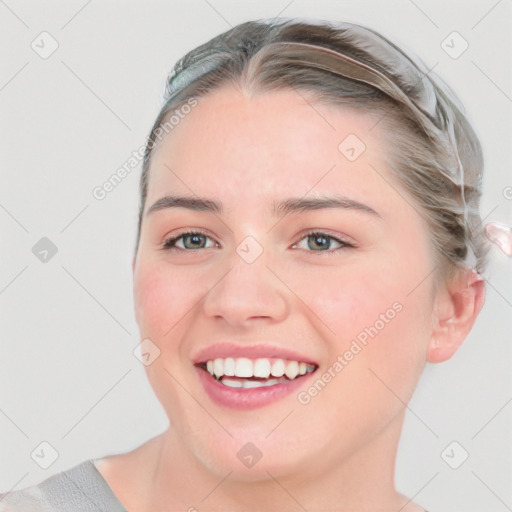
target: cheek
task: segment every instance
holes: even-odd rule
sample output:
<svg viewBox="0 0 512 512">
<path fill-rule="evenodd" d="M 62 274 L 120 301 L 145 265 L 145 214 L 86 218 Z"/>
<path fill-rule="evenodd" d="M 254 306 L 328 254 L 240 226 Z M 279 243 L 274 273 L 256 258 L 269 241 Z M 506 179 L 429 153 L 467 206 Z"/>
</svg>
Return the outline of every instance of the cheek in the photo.
<svg viewBox="0 0 512 512">
<path fill-rule="evenodd" d="M 353 360 L 357 359 L 362 367 L 380 370 L 393 382 L 398 383 L 401 378 L 405 387 L 408 382 L 415 382 L 425 362 L 426 346 L 430 336 L 429 314 L 432 308 L 430 293 L 431 277 L 425 279 L 430 271 L 428 253 L 423 259 L 419 257 L 418 250 L 411 252 L 402 247 L 397 247 L 396 251 L 365 259 L 357 259 L 339 266 L 319 267 L 308 273 L 296 273 L 294 289 L 301 301 L 309 307 L 308 315 L 328 341 L 329 363 L 348 350 L 354 351 Z M 369 377 L 368 371 L 362 368 L 364 374 Z M 418 258 L 410 257 L 416 253 Z"/>
<path fill-rule="evenodd" d="M 182 381 L 181 373 L 186 368 L 180 353 L 180 345 L 174 341 L 184 335 L 187 328 L 187 315 L 194 314 L 192 306 L 200 300 L 201 292 L 193 294 L 195 279 L 184 269 L 171 271 L 170 267 L 153 258 L 145 259 L 141 258 L 138 262 L 134 276 L 134 304 L 136 320 L 138 325 L 141 339 L 148 338 L 159 347 L 161 354 L 153 363 L 145 367 L 146 374 L 156 396 L 166 412 L 182 410 L 177 405 L 184 399 L 179 387 L 170 376 L 169 372 L 177 378 Z"/>
<path fill-rule="evenodd" d="M 141 336 L 159 340 L 175 326 L 179 325 L 179 321 L 184 318 L 194 302 L 198 300 L 198 291 L 194 292 L 194 278 L 185 270 L 171 273 L 169 269 L 155 261 L 140 261 L 137 265 L 134 277 L 134 300 L 135 316 L 141 332 Z"/>
<path fill-rule="evenodd" d="M 413 287 L 412 283 L 421 281 L 419 277 L 412 277 L 422 275 L 418 268 L 406 268 L 397 261 L 388 265 L 369 261 L 364 264 L 358 263 L 335 266 L 318 267 L 304 272 L 292 268 L 281 272 L 284 282 L 293 283 L 293 290 L 302 303 L 308 307 L 310 318 L 313 313 L 317 316 L 316 324 L 320 319 L 331 336 L 335 336 L 337 340 L 345 340 L 353 337 L 376 323 L 379 330 L 383 331 L 393 323 L 399 324 L 398 317 L 407 315 L 421 319 L 427 307 L 427 296 L 422 289 L 409 295 Z M 406 314 L 396 313 L 402 306 Z"/>
<path fill-rule="evenodd" d="M 315 314 L 307 313 L 320 331 L 324 333 L 328 352 L 324 370 L 329 382 L 313 401 L 312 408 L 317 418 L 315 428 L 321 429 L 326 420 L 326 410 L 330 420 L 344 431 L 359 439 L 365 435 L 372 435 L 403 410 L 403 403 L 410 399 L 425 363 L 426 344 L 430 335 L 428 316 L 430 306 L 429 281 L 410 292 L 426 275 L 423 264 L 409 264 L 395 260 L 384 265 L 374 264 L 317 270 L 316 275 L 304 276 L 297 283 L 296 291 Z M 332 404 L 338 404 L 333 410 Z"/>
</svg>

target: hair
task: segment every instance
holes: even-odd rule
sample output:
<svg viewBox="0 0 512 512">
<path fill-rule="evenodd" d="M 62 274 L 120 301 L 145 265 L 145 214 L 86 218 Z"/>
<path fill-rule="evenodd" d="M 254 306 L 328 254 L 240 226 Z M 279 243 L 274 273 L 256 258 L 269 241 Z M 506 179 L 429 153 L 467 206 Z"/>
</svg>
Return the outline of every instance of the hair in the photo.
<svg viewBox="0 0 512 512">
<path fill-rule="evenodd" d="M 165 128 L 166 133 L 176 111 L 192 101 L 208 95 L 226 85 L 234 85 L 253 95 L 282 90 L 300 90 L 312 95 L 314 100 L 329 105 L 358 109 L 365 114 L 377 116 L 391 149 L 388 153 L 390 172 L 413 199 L 413 206 L 420 212 L 429 229 L 437 265 L 437 276 L 443 279 L 468 266 L 481 273 L 485 269 L 488 249 L 479 212 L 483 167 L 483 157 L 480 143 L 465 114 L 463 106 L 451 89 L 416 57 L 416 61 L 387 39 L 371 29 L 350 23 L 295 18 L 273 18 L 242 23 L 190 51 L 176 63 L 166 82 L 164 102 L 148 137 L 143 160 L 140 184 L 140 206 L 136 249 L 137 253 L 150 173 L 151 155 Z"/>
</svg>

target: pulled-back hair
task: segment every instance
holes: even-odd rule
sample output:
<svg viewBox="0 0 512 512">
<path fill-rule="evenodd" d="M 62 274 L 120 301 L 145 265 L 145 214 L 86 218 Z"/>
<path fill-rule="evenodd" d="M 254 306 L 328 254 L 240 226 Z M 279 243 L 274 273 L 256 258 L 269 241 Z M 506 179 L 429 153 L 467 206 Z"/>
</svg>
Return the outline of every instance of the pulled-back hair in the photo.
<svg viewBox="0 0 512 512">
<path fill-rule="evenodd" d="M 226 85 L 235 85 L 251 95 L 283 90 L 307 91 L 318 102 L 358 109 L 367 114 L 375 115 L 391 148 L 388 155 L 390 172 L 414 200 L 415 206 L 427 223 L 437 258 L 438 274 L 443 278 L 460 268 L 470 266 L 480 272 L 484 271 L 489 247 L 484 237 L 479 210 L 483 164 L 481 145 L 464 112 L 464 108 L 451 89 L 419 59 L 406 54 L 392 42 L 369 28 L 350 23 L 294 18 L 276 18 L 242 23 L 189 52 L 176 63 L 167 80 L 164 103 L 147 140 L 140 184 L 140 207 L 136 251 L 138 246 L 150 175 L 151 155 L 163 132 L 162 128 L 178 110 Z"/>
</svg>

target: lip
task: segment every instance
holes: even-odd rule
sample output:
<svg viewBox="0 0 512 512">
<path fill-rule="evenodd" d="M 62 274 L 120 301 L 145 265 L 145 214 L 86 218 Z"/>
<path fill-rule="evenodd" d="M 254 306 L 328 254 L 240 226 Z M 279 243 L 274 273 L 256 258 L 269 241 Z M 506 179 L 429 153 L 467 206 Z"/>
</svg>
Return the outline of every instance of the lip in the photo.
<svg viewBox="0 0 512 512">
<path fill-rule="evenodd" d="M 303 362 L 317 366 L 319 364 L 308 356 L 302 355 L 292 350 L 275 345 L 269 344 L 259 344 L 248 346 L 243 346 L 230 343 L 217 343 L 209 346 L 199 351 L 192 359 L 195 365 L 202 364 L 209 360 L 213 360 L 217 358 L 221 358 L 234 357 L 232 358 L 244 357 L 253 359 L 256 358 L 277 358 L 294 361 Z"/>
<path fill-rule="evenodd" d="M 211 376 L 207 371 L 197 365 L 195 368 L 198 373 L 199 378 L 208 397 L 216 404 L 234 409 L 243 410 L 253 409 L 265 406 L 274 403 L 283 398 L 299 391 L 301 387 L 304 387 L 311 377 L 316 371 L 286 382 L 284 382 L 267 387 L 253 388 L 233 388 L 223 385 Z"/>
</svg>

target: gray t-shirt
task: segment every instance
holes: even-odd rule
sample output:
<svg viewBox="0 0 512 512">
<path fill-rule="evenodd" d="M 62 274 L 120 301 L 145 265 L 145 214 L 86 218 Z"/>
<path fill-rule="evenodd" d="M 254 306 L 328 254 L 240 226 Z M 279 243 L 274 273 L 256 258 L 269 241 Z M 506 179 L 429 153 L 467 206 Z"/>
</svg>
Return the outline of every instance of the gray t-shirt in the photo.
<svg viewBox="0 0 512 512">
<path fill-rule="evenodd" d="M 36 485 L 22 489 L 0 494 L 0 512 L 127 512 L 118 500 L 94 464 L 95 459 L 90 459 L 62 472 L 56 474 Z"/>
</svg>

